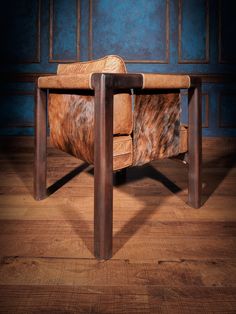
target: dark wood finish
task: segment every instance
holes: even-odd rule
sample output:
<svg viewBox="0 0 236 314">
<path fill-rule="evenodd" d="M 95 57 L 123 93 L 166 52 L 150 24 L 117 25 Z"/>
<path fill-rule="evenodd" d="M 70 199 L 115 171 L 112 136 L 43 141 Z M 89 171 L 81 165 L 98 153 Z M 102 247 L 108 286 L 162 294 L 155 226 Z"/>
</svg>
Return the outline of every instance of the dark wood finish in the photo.
<svg viewBox="0 0 236 314">
<path fill-rule="evenodd" d="M 201 171 L 202 149 L 202 138 L 201 134 L 202 130 L 201 113 L 201 83 L 196 84 L 188 90 L 188 106 L 189 104 L 188 113 L 188 127 L 189 125 L 188 134 L 188 182 L 188 201 L 189 205 L 195 208 L 199 208 L 201 205 Z"/>
<path fill-rule="evenodd" d="M 109 259 L 112 255 L 112 234 L 113 200 L 113 93 L 114 89 L 141 88 L 143 79 L 141 74 L 132 74 L 96 73 L 92 75 L 92 85 L 95 90 L 95 129 L 94 152 L 94 207 L 94 254 L 99 259 Z"/>
<path fill-rule="evenodd" d="M 47 196 L 46 183 L 47 162 L 46 158 L 47 152 L 47 91 L 37 88 L 36 91 L 35 115 L 35 149 L 34 172 L 34 196 L 36 200 L 42 200 Z"/>
<path fill-rule="evenodd" d="M 106 80 L 107 88 L 112 88 L 113 90 L 120 89 L 136 89 L 142 88 L 143 84 L 143 78 L 141 74 L 131 73 L 127 73 L 123 74 L 119 73 L 106 73 L 102 74 Z M 101 73 L 94 73 L 92 76 L 91 81 L 93 89 L 94 88 L 96 88 L 97 80 L 101 77 Z"/>
<path fill-rule="evenodd" d="M 94 82 L 95 88 L 95 124 L 94 157 L 94 235 L 94 253 L 97 258 L 102 259 L 109 259 L 112 255 L 112 228 L 113 194 L 113 90 L 109 87 L 110 83 L 110 76 L 102 74 L 102 75 L 97 76 Z"/>
</svg>

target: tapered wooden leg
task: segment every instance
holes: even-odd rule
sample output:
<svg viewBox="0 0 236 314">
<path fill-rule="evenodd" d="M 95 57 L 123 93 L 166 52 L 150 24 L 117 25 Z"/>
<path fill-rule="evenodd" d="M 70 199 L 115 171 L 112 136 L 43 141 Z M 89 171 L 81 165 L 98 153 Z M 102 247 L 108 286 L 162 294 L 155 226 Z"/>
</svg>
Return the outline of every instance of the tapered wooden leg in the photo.
<svg viewBox="0 0 236 314">
<path fill-rule="evenodd" d="M 95 88 L 95 133 L 94 156 L 94 174 L 95 178 L 94 205 L 94 252 L 96 257 L 100 259 L 109 259 L 112 255 L 112 232 L 113 188 L 113 91 L 107 87 L 106 76 L 102 74 L 98 80 L 97 80 Z"/>
<path fill-rule="evenodd" d="M 189 114 L 189 122 L 188 145 L 189 158 L 188 183 L 188 201 L 189 205 L 195 208 L 199 208 L 201 205 L 201 185 L 202 187 L 201 178 L 201 174 L 202 152 L 202 139 L 201 106 L 201 89 L 200 85 L 195 87 L 191 87 L 188 92 Z"/>
<path fill-rule="evenodd" d="M 47 106 L 46 102 L 47 102 L 46 90 L 44 90 L 37 88 L 36 95 L 35 119 L 35 149 L 34 172 L 34 196 L 36 200 L 41 200 L 47 197 L 46 185 L 46 163 L 47 141 Z"/>
</svg>

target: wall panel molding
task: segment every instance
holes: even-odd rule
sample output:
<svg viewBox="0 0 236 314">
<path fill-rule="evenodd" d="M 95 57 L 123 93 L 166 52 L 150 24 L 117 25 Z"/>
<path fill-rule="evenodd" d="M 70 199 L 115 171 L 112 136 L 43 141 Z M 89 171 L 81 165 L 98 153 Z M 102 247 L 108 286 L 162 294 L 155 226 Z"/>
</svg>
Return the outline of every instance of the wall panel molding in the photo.
<svg viewBox="0 0 236 314">
<path fill-rule="evenodd" d="M 54 40 L 54 23 L 55 19 L 54 8 L 54 1 L 56 0 L 50 0 L 49 19 L 49 62 L 52 63 L 60 63 L 69 62 L 67 63 L 79 61 L 80 57 L 80 23 L 81 19 L 80 14 L 81 0 L 76 0 L 77 21 L 76 34 L 76 58 L 66 59 L 62 59 L 54 58 L 54 44 L 53 46 Z"/>
<path fill-rule="evenodd" d="M 41 55 L 40 47 L 41 45 L 41 0 L 37 0 L 37 11 L 36 28 L 36 33 L 37 31 L 36 40 L 36 47 L 35 58 L 32 60 L 28 60 L 24 62 L 20 62 L 23 63 L 40 63 L 41 61 L 40 55 Z M 18 63 L 20 63 L 19 61 Z"/>
<path fill-rule="evenodd" d="M 236 54 L 233 59 L 231 59 L 223 58 L 222 47 L 222 15 L 221 17 L 222 9 L 222 0 L 218 0 L 218 25 L 219 23 L 218 32 L 218 62 L 222 64 L 229 64 L 233 62 L 235 63 L 236 61 Z M 224 1 L 224 5 L 225 4 L 228 2 Z M 235 43 L 234 46 L 235 48 Z M 231 22 L 232 24 L 232 21 Z"/>
<path fill-rule="evenodd" d="M 127 63 L 139 63 L 160 64 L 168 64 L 169 62 L 170 49 L 169 45 L 170 37 L 170 0 L 165 0 L 166 7 L 165 18 L 166 22 L 165 23 L 166 28 L 165 49 L 165 59 L 161 60 L 156 60 L 136 59 L 131 59 L 133 60 L 125 59 L 126 64 Z M 88 45 L 88 49 L 89 59 L 92 60 L 93 58 L 93 0 L 89 0 L 89 25 L 88 38 L 89 36 Z"/>
<path fill-rule="evenodd" d="M 220 92 L 218 96 L 218 102 L 217 106 L 218 110 L 218 128 L 222 128 L 227 129 L 236 128 L 236 120 L 235 118 L 233 124 L 224 124 L 222 121 L 222 100 L 223 96 L 234 96 L 236 99 L 236 92 L 230 91 L 231 92 L 224 91 L 222 92 Z"/>
<path fill-rule="evenodd" d="M 36 0 L 37 5 L 36 12 L 35 31 L 36 31 L 34 44 L 35 44 L 34 54 L 34 58 L 16 58 L 13 56 L 5 59 L 5 55 L 1 58 L 0 63 L 7 64 L 12 64 L 16 65 L 25 64 L 29 64 L 40 63 L 41 61 L 41 53 L 40 49 L 41 43 L 40 45 L 41 39 L 41 0 Z M 4 3 L 2 9 L 3 11 L 4 9 Z M 4 31 L 6 32 L 9 30 L 5 29 Z M 11 8 L 12 11 L 15 8 Z M 0 48 L 3 50 L 5 49 Z M 16 21 L 13 22 L 16 23 Z M 14 45 L 15 47 L 15 42 Z"/>
<path fill-rule="evenodd" d="M 0 92 L 0 96 L 32 96 L 32 97 L 34 100 L 35 92 L 30 90 L 26 91 L 18 90 L 10 90 L 12 91 Z M 12 123 L 4 122 L 5 123 L 0 123 L 0 129 L 11 128 L 23 128 L 34 127 L 34 123 L 29 122 L 29 123 L 16 122 Z"/>
<path fill-rule="evenodd" d="M 202 96 L 205 97 L 205 123 L 202 124 L 202 127 L 205 128 L 209 128 L 209 96 L 210 98 L 209 93 L 205 92 L 204 92 L 203 91 Z"/>
<path fill-rule="evenodd" d="M 206 28 L 205 33 L 206 31 L 205 50 L 205 58 L 203 59 L 183 59 L 182 56 L 182 24 L 183 16 L 182 18 L 183 13 L 182 10 L 183 4 L 183 0 L 178 0 L 178 63 L 181 64 L 205 64 L 209 63 L 209 13 L 210 15 L 209 8 L 209 0 L 205 0 L 206 7 L 206 11 L 205 18 Z"/>
</svg>

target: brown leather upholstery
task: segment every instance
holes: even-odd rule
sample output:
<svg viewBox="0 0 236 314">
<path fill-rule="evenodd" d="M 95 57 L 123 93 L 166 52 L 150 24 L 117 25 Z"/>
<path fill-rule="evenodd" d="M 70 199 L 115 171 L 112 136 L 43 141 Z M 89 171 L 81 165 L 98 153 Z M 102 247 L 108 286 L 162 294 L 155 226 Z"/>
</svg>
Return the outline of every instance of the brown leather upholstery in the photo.
<svg viewBox="0 0 236 314">
<path fill-rule="evenodd" d="M 92 89 L 91 86 L 91 74 L 78 74 L 76 75 L 57 75 L 41 77 L 38 80 L 38 87 L 41 88 L 45 88 L 56 89 L 60 88 L 65 89 Z"/>
<path fill-rule="evenodd" d="M 123 59 L 118 56 L 113 55 L 109 55 L 102 58 L 100 59 L 83 62 L 77 62 L 69 64 L 60 64 L 58 65 L 57 74 L 60 75 L 66 75 L 75 74 L 88 73 L 86 74 L 102 72 L 103 73 L 125 73 L 127 72 L 125 64 L 123 60 Z"/>
<path fill-rule="evenodd" d="M 180 91 L 175 89 L 175 93 L 163 92 L 163 91 L 158 94 L 141 94 L 136 96 L 134 112 L 133 148 L 134 152 L 133 156 L 133 165 L 141 165 L 156 159 L 162 159 L 177 155 L 185 148 L 185 142 L 187 143 L 184 139 L 180 139 Z M 181 136 L 185 137 L 187 133 L 181 132 Z"/>
<path fill-rule="evenodd" d="M 113 170 L 118 170 L 132 165 L 133 160 L 133 156 L 132 137 L 129 135 L 125 136 L 114 136 L 113 141 Z"/>
<path fill-rule="evenodd" d="M 89 163 L 93 164 L 94 158 L 94 97 L 92 96 L 62 95 L 58 94 L 49 94 L 49 113 L 50 135 L 52 144 L 56 147 L 72 155 Z M 117 170 L 131 165 L 133 159 L 132 140 L 130 135 L 123 136 L 114 136 L 113 147 L 113 169 Z"/>
<path fill-rule="evenodd" d="M 180 128 L 180 133 L 179 150 L 179 154 L 182 153 L 184 153 L 188 151 L 188 127 L 186 125 L 182 125 L 181 123 Z"/>
<path fill-rule="evenodd" d="M 170 89 L 175 88 L 179 89 L 183 88 L 189 88 L 191 83 L 190 78 L 188 75 L 181 75 L 161 74 L 142 74 L 143 78 L 143 89 Z"/>
<path fill-rule="evenodd" d="M 171 157 L 187 151 L 187 128 L 180 126 L 180 93 L 179 88 L 186 88 L 191 84 L 188 76 L 149 74 L 143 74 L 143 89 L 159 89 L 159 93 L 150 91 L 146 92 L 141 90 L 135 97 L 134 110 L 132 114 L 131 96 L 127 94 L 114 95 L 113 162 L 113 169 L 118 170 L 133 165 L 141 165 L 156 159 Z M 56 147 L 89 163 L 93 163 L 94 147 L 94 97 L 91 90 L 91 95 L 61 94 L 55 92 L 49 94 L 49 117 L 51 141 Z M 126 73 L 125 65 L 122 59 L 116 56 L 109 56 L 93 61 L 58 65 L 58 75 L 40 78 L 38 83 L 40 88 L 91 89 L 91 76 L 93 72 Z"/>
<path fill-rule="evenodd" d="M 59 78 L 55 79 L 55 84 L 67 84 L 65 75 L 68 75 L 68 85 L 72 83 L 72 87 L 80 86 L 77 88 L 91 88 L 91 74 L 95 72 L 112 73 L 127 73 L 126 67 L 124 61 L 118 56 L 112 56 L 107 56 L 101 59 L 85 62 L 78 62 L 70 64 L 62 64 L 58 65 L 58 69 L 57 73 Z M 120 94 L 114 96 L 114 109 L 113 132 L 115 134 L 131 134 L 132 130 L 132 109 L 131 96 L 128 94 Z M 39 83 L 42 86 L 43 83 L 47 84 L 46 80 L 51 82 L 54 80 L 49 77 L 43 77 Z M 79 74 L 79 77 L 75 76 Z M 63 102 L 63 96 L 61 100 Z"/>
</svg>

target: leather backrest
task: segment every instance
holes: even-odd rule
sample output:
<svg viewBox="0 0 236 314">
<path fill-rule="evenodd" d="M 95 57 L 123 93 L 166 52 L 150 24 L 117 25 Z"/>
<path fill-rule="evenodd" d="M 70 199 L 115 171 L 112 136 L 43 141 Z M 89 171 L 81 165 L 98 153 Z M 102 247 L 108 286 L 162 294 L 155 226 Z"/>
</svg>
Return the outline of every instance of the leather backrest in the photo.
<svg viewBox="0 0 236 314">
<path fill-rule="evenodd" d="M 93 60 L 84 62 L 77 62 L 69 64 L 58 64 L 57 75 L 76 74 L 85 74 L 97 72 L 110 73 L 128 73 L 123 59 L 118 56 L 110 55 L 103 58 L 97 60 Z M 114 119 L 113 134 L 131 134 L 132 130 L 133 123 L 132 118 L 132 107 L 131 96 L 128 94 L 119 94 L 114 96 Z"/>
<path fill-rule="evenodd" d="M 69 64 L 58 64 L 57 75 L 76 74 L 86 74 L 94 72 L 113 73 L 127 73 L 126 67 L 124 62 L 123 59 L 118 56 L 112 55 L 110 55 L 100 59 L 82 62 L 77 62 Z"/>
</svg>

